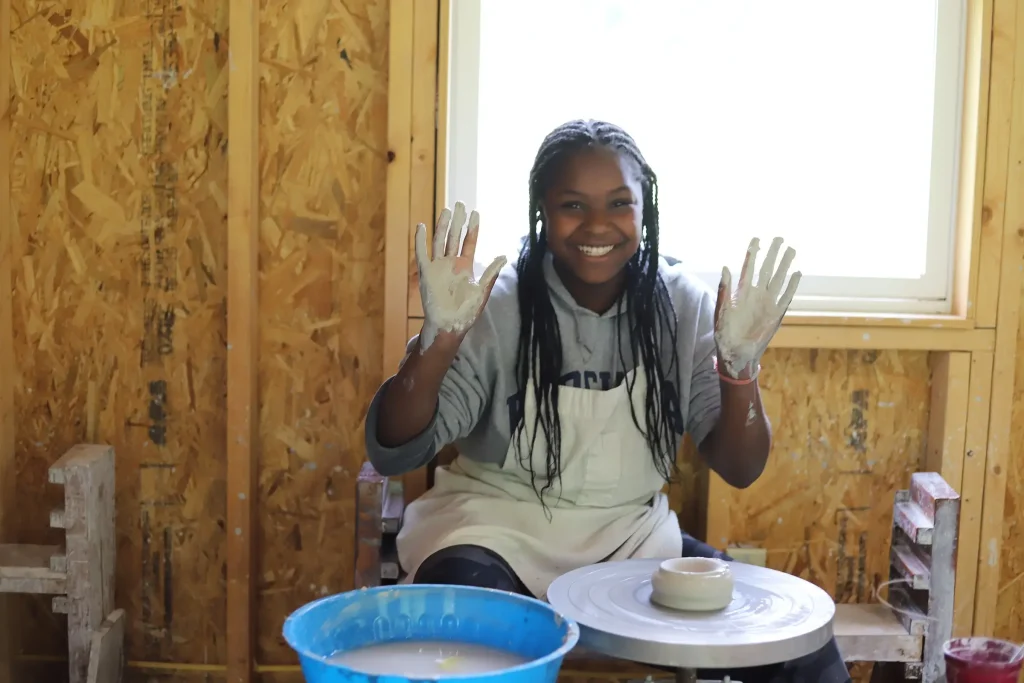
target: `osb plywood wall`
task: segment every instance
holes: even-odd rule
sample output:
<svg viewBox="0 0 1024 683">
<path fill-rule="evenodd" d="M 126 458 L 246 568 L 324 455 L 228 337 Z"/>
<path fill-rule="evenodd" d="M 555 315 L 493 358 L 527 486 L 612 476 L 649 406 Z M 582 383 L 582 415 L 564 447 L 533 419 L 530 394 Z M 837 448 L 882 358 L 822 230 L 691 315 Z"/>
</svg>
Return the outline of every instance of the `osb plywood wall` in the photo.
<svg viewBox="0 0 1024 683">
<path fill-rule="evenodd" d="M 130 611 L 131 657 L 204 662 L 222 656 L 225 607 L 223 580 L 224 452 L 226 99 L 228 64 L 223 35 L 226 17 L 222 1 L 192 1 L 187 11 L 175 12 L 173 0 L 122 2 L 13 0 L 11 17 L 13 149 L 9 162 L 14 212 L 12 247 L 18 519 L 11 521 L 15 542 L 61 543 L 60 534 L 48 528 L 47 509 L 60 506 L 61 489 L 46 485 L 48 466 L 73 443 L 94 440 L 113 444 L 117 455 L 118 603 Z M 24 628 L 23 648 L 36 655 L 61 652 L 63 620 L 50 615 L 49 599 L 34 601 L 35 618 Z"/>
<path fill-rule="evenodd" d="M 821 586 L 841 602 L 871 602 L 876 585 L 888 579 L 888 548 L 894 492 L 907 486 L 911 473 L 922 469 L 930 399 L 928 353 L 919 352 L 770 350 L 764 359 L 761 384 L 765 408 L 773 424 L 774 445 L 771 461 L 757 484 L 743 491 L 719 487 L 708 503 L 716 509 L 723 537 L 707 539 L 716 546 L 745 542 L 767 549 L 769 566 L 802 576 Z"/>
<path fill-rule="evenodd" d="M 16 404 L 17 510 L 8 541 L 59 543 L 46 521 L 60 491 L 45 484 L 47 467 L 72 443 L 93 440 L 112 443 L 118 455 L 118 603 L 129 611 L 128 658 L 216 666 L 225 662 L 225 462 L 226 93 L 230 71 L 225 0 L 126 0 L 12 1 L 12 151 L 6 168 L 13 196 L 11 254 L 15 374 L 12 381 Z M 362 459 L 361 416 L 381 379 L 388 14 L 386 0 L 262 2 L 260 36 L 260 389 L 258 661 L 265 665 L 294 663 L 279 635 L 284 616 L 304 601 L 351 586 L 354 478 Z M 776 427 L 774 456 L 763 485 L 735 494 L 728 503 L 737 535 L 769 549 L 770 563 L 813 579 L 844 600 L 864 599 L 884 568 L 891 496 L 922 463 L 929 397 L 928 354 L 916 352 L 773 350 L 764 364 L 765 402 Z M 1024 640 L 1024 552 L 1015 538 L 1024 490 L 1024 369 L 1018 368 L 1013 459 L 1007 497 L 1000 632 Z M 35 655 L 59 655 L 63 648 L 62 624 L 45 601 L 35 601 L 22 631 L 24 650 Z M 698 486 L 677 496 L 689 526 L 700 525 Z"/>
<path fill-rule="evenodd" d="M 225 325 L 228 47 L 226 0 L 127 0 L 13 1 L 11 16 L 13 87 L 13 147 L 9 165 L 13 199 L 13 335 L 17 373 L 13 379 L 16 408 L 18 518 L 11 523 L 11 541 L 41 543 L 62 540 L 48 525 L 48 510 L 59 505 L 59 490 L 46 485 L 47 467 L 71 444 L 87 440 L 110 442 L 117 452 L 118 603 L 129 611 L 129 659 L 223 664 L 225 628 Z M 354 481 L 362 456 L 361 416 L 381 378 L 384 187 L 386 158 L 387 0 L 303 1 L 266 3 L 261 13 L 260 417 L 259 524 L 259 662 L 292 663 L 279 634 L 284 615 L 314 597 L 351 586 Z M 34 602 L 22 645 L 31 654 L 59 654 L 63 647 L 60 621 L 44 599 Z"/>
</svg>

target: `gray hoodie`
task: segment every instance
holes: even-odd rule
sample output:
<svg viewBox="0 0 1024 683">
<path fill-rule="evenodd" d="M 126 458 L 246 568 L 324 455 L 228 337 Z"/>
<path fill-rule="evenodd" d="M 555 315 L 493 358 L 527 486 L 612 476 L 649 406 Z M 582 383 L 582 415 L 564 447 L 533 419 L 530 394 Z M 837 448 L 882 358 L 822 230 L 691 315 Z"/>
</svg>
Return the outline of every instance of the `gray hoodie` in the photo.
<svg viewBox="0 0 1024 683">
<path fill-rule="evenodd" d="M 392 376 L 383 384 L 371 402 L 365 423 L 366 455 L 377 471 L 386 476 L 400 475 L 427 464 L 443 446 L 454 444 L 461 455 L 481 463 L 503 464 L 520 411 L 515 371 L 520 325 L 516 271 L 510 264 L 501 271 L 479 319 L 466 335 L 443 381 L 434 418 L 423 432 L 402 446 L 386 448 L 376 438 L 379 404 Z M 682 265 L 662 259 L 658 267 L 673 302 L 678 323 L 677 354 L 679 365 L 678 411 L 669 417 L 680 440 L 685 429 L 699 445 L 716 424 L 720 410 L 720 387 L 713 361 L 715 350 L 713 327 L 715 298 L 702 281 L 684 272 Z M 561 333 L 563 348 L 563 373 L 559 385 L 598 390 L 614 389 L 637 364 L 631 353 L 625 320 L 618 326 L 617 317 L 626 313 L 617 306 L 600 315 L 579 306 L 559 279 L 549 254 L 544 263 L 544 272 Z M 663 361 L 667 369 L 670 349 L 666 349 Z M 619 343 L 627 366 L 620 359 Z"/>
</svg>

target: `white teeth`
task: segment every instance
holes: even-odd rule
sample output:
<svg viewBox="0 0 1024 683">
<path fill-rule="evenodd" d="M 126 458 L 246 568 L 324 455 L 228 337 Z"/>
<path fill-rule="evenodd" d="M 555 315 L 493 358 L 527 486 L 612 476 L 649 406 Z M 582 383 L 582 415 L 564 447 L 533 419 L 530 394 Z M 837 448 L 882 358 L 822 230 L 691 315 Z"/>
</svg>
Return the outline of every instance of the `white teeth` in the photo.
<svg viewBox="0 0 1024 683">
<path fill-rule="evenodd" d="M 614 244 L 609 246 L 602 246 L 598 247 L 590 246 L 580 246 L 577 248 L 587 256 L 598 257 L 608 254 L 614 248 Z"/>
</svg>

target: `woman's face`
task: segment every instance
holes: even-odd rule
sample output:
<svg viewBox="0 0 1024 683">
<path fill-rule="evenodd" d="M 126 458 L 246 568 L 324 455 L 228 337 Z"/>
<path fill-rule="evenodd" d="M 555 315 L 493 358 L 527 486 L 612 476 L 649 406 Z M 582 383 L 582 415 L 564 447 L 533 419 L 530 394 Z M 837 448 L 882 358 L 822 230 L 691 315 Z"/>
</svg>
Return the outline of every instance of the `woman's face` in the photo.
<svg viewBox="0 0 1024 683">
<path fill-rule="evenodd" d="M 597 286 L 620 282 L 626 264 L 640 248 L 643 200 L 640 168 L 632 159 L 614 150 L 606 148 L 588 148 L 569 154 L 555 171 L 542 200 L 546 222 L 548 247 L 552 253 L 561 276 L 576 280 L 576 288 L 565 282 L 571 292 L 580 286 Z"/>
</svg>

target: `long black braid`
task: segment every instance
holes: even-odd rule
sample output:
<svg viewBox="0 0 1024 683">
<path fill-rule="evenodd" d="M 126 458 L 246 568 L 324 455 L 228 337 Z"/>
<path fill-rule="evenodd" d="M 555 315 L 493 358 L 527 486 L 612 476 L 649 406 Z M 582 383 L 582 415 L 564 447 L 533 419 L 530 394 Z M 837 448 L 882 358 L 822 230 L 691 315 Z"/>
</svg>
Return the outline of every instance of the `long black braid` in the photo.
<svg viewBox="0 0 1024 683">
<path fill-rule="evenodd" d="M 631 402 L 633 423 L 643 433 L 659 473 L 668 481 L 676 472 L 676 435 L 671 417 L 678 411 L 679 365 L 676 361 L 677 322 L 671 298 L 658 270 L 659 255 L 658 188 L 656 175 L 643 157 L 632 137 L 620 128 L 607 122 L 575 120 L 561 125 L 545 138 L 536 156 L 529 180 L 529 232 L 516 265 L 521 323 L 516 366 L 519 404 L 524 407 L 527 382 L 532 378 L 537 409 L 528 450 L 521 448 L 526 419 L 524 410 L 514 433 L 520 461 L 530 472 L 532 485 L 543 505 L 543 495 L 557 479 L 561 484 L 561 429 L 557 405 L 563 357 L 560 331 L 544 275 L 544 260 L 547 249 L 547 233 L 542 201 L 551 179 L 568 156 L 586 148 L 609 148 L 628 156 L 640 167 L 643 196 L 641 247 L 626 265 L 625 296 L 618 299 L 618 312 L 625 304 L 633 364 L 640 360 L 648 377 L 643 427 Z M 530 454 L 541 429 L 546 437 L 548 449 L 544 486 L 539 490 Z M 636 375 L 627 375 L 627 388 L 632 398 Z M 628 371 L 622 345 L 618 344 L 622 371 Z M 615 318 L 621 326 L 622 314 Z"/>
</svg>

